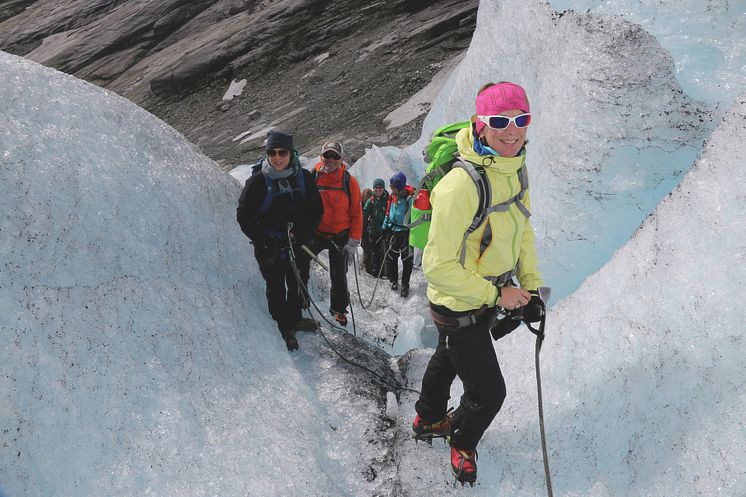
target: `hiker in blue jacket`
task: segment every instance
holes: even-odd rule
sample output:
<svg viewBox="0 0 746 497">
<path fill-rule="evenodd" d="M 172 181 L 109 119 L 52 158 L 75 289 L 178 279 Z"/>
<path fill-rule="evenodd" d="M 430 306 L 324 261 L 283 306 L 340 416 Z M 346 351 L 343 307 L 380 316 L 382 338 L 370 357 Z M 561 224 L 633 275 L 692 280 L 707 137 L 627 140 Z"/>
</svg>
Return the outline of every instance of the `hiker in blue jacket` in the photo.
<svg viewBox="0 0 746 497">
<path fill-rule="evenodd" d="M 411 200 L 414 193 L 414 187 L 406 184 L 407 178 L 403 173 L 397 172 L 390 179 L 390 193 L 386 213 L 382 227 L 384 235 L 389 241 L 388 254 L 386 258 L 387 272 L 392 290 L 399 290 L 402 297 L 408 297 L 410 277 L 413 267 L 413 261 L 412 252 L 409 245 L 409 229 L 405 224 L 405 216 L 411 204 Z M 401 257 L 403 267 L 402 271 L 401 288 L 399 289 L 398 280 L 398 261 Z"/>
</svg>

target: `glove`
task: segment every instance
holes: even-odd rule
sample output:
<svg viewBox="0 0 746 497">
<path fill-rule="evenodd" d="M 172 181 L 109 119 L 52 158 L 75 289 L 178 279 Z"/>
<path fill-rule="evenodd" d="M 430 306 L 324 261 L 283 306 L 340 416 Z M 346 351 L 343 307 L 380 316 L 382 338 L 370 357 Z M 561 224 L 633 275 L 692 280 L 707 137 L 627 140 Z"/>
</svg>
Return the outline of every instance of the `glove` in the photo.
<svg viewBox="0 0 746 497">
<path fill-rule="evenodd" d="M 348 258 L 352 259 L 355 256 L 357 247 L 360 246 L 360 240 L 349 238 L 344 248 Z"/>
<path fill-rule="evenodd" d="M 545 304 L 536 290 L 528 292 L 531 294 L 531 298 L 528 304 L 523 307 L 523 319 L 527 322 L 532 323 L 540 321 L 545 312 Z"/>
<path fill-rule="evenodd" d="M 508 315 L 498 320 L 491 326 L 490 331 L 494 340 L 496 341 L 505 336 L 509 334 L 517 328 L 522 322 L 519 320 L 512 319 L 510 315 Z"/>
</svg>

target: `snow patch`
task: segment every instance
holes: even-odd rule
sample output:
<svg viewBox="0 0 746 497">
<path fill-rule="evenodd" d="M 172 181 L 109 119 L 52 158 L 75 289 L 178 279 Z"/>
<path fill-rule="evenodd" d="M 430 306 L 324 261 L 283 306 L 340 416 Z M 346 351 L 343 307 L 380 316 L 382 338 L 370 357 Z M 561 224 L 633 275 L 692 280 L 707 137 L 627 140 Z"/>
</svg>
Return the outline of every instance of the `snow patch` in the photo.
<svg viewBox="0 0 746 497">
<path fill-rule="evenodd" d="M 232 80 L 226 92 L 221 99 L 224 101 L 231 101 L 236 97 L 241 95 L 245 86 L 247 82 L 246 79 L 243 79 L 239 81 Z"/>
</svg>

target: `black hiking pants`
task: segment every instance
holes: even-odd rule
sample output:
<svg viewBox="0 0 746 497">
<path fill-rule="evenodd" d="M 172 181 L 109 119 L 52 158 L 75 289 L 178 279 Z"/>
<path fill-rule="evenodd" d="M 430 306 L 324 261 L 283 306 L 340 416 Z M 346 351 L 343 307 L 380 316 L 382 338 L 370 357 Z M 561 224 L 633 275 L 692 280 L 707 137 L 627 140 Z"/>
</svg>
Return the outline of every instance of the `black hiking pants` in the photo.
<svg viewBox="0 0 746 497">
<path fill-rule="evenodd" d="M 363 227 L 361 242 L 361 247 L 363 251 L 363 268 L 366 273 L 372 274 L 371 246 L 375 240 L 372 241 L 369 233 L 366 226 Z"/>
<path fill-rule="evenodd" d="M 398 259 L 401 258 L 403 267 L 402 272 L 401 285 L 408 287 L 413 267 L 413 255 L 409 245 L 409 230 L 404 231 L 395 231 L 390 237 L 390 245 L 388 249 L 388 254 L 386 262 L 387 265 L 386 270 L 390 282 L 398 282 Z"/>
<path fill-rule="evenodd" d="M 459 406 L 454 413 L 451 446 L 465 450 L 474 450 L 483 434 L 501 408 L 506 396 L 506 386 L 497 359 L 489 330 L 489 312 L 483 319 L 469 327 L 456 329 L 436 324 L 439 332 L 439 342 L 423 376 L 420 398 L 415 405 L 416 412 L 426 421 L 433 422 L 440 420 L 446 415 L 451 385 L 457 374 L 463 383 L 464 391 Z"/>
<path fill-rule="evenodd" d="M 383 262 L 384 249 L 386 241 L 381 236 L 380 232 L 371 231 L 369 234 L 369 240 L 370 238 L 369 247 L 370 256 L 371 274 L 374 276 L 378 276 Z M 386 272 L 384 269 L 382 276 L 386 276 Z"/>
<path fill-rule="evenodd" d="M 266 296 L 268 304 L 269 313 L 276 322 L 281 333 L 285 332 L 301 319 L 304 300 L 301 293 L 302 289 L 299 285 L 286 249 L 270 257 L 257 257 L 260 270 L 266 284 Z M 303 283 L 307 286 L 310 260 L 306 254 L 302 254 L 296 251 L 296 265 L 300 273 L 306 275 Z"/>
<path fill-rule="evenodd" d="M 312 243 L 310 248 L 314 254 L 318 254 L 324 250 L 328 250 L 329 260 L 330 286 L 330 311 L 334 313 L 346 313 L 349 302 L 349 296 L 347 278 L 348 259 L 344 248 L 348 239 L 348 231 L 346 230 L 329 238 L 320 235 L 316 235 Z M 306 282 L 308 279 L 308 270 L 307 269 L 305 275 Z"/>
</svg>

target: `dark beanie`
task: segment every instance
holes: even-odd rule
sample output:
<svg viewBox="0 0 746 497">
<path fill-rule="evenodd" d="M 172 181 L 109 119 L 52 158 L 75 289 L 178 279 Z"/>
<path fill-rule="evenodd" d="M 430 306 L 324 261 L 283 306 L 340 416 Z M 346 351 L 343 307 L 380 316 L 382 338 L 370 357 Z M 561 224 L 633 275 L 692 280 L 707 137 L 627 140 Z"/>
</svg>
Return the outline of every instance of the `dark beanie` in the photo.
<svg viewBox="0 0 746 497">
<path fill-rule="evenodd" d="M 391 176 L 390 181 L 390 185 L 398 189 L 399 190 L 403 190 L 406 185 L 407 177 L 401 172 L 397 172 Z"/>
<path fill-rule="evenodd" d="M 376 178 L 373 183 L 373 187 L 375 188 L 378 187 L 385 188 L 385 184 L 384 180 L 380 178 Z"/>
<path fill-rule="evenodd" d="M 293 136 L 289 134 L 279 131 L 270 131 L 267 135 L 265 150 L 278 149 L 294 150 L 293 140 Z"/>
</svg>

